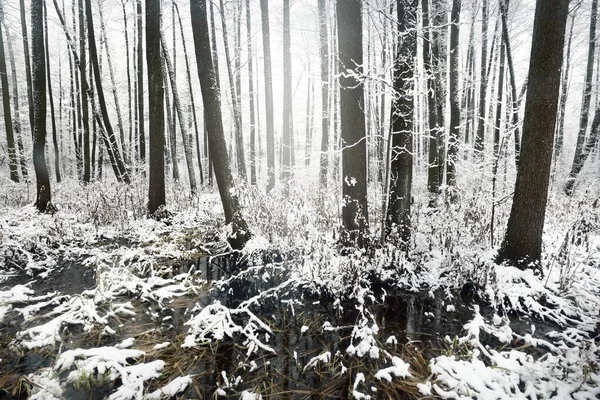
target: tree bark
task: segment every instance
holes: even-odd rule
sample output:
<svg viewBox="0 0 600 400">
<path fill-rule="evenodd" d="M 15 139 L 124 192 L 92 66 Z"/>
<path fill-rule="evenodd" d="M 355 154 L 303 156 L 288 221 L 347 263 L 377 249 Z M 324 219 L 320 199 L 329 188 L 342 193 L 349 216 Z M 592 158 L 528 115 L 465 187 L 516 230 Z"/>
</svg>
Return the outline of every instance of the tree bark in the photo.
<svg viewBox="0 0 600 400">
<path fill-rule="evenodd" d="M 85 92 L 82 91 L 81 98 L 83 133 L 83 140 L 82 144 L 83 148 L 83 181 L 85 185 L 90 182 L 91 172 L 90 141 L 89 112 L 88 103 Z M 81 76 L 80 80 L 82 81 L 86 79 L 86 67 L 87 63 L 86 58 L 86 52 L 85 27 L 86 19 L 83 0 L 79 0 L 78 4 L 79 10 L 79 48 L 80 54 L 79 56 L 81 64 L 83 67 L 80 71 Z"/>
<path fill-rule="evenodd" d="M 272 71 L 270 39 L 269 14 L 268 7 L 268 0 L 260 0 L 263 45 L 264 57 L 265 91 L 266 123 L 267 133 L 266 137 L 267 145 L 267 177 L 268 175 L 267 191 L 273 190 L 275 183 L 275 154 L 274 131 L 273 104 Z"/>
<path fill-rule="evenodd" d="M 539 266 L 542 248 L 542 239 L 552 157 L 553 137 L 554 136 L 560 83 L 560 76 L 569 0 L 558 0 L 551 2 L 544 0 L 538 0 L 536 5 L 528 81 L 528 95 L 526 100 L 520 165 L 518 170 L 512 207 L 505 236 L 498 255 L 498 261 L 505 261 L 523 268 Z"/>
<path fill-rule="evenodd" d="M 484 150 L 485 134 L 485 121 L 486 123 L 485 115 L 486 105 L 487 83 L 488 76 L 486 70 L 486 62 L 488 61 L 487 50 L 488 13 L 488 0 L 483 0 L 482 7 L 482 39 L 481 66 L 479 104 L 477 119 L 477 129 L 475 139 L 475 150 L 480 156 Z"/>
<path fill-rule="evenodd" d="M 36 177 L 36 200 L 35 205 L 39 212 L 43 212 L 52 211 L 50 179 L 45 157 L 46 131 L 46 74 L 44 36 L 43 28 L 44 24 L 43 17 L 43 0 L 31 0 L 32 47 L 32 53 L 39 56 L 33 57 L 32 85 L 33 93 L 33 158 Z"/>
<path fill-rule="evenodd" d="M 460 123 L 461 117 L 460 112 L 460 97 L 458 85 L 459 73 L 459 57 L 460 59 L 459 46 L 460 16 L 461 10 L 461 0 L 453 0 L 451 15 L 450 36 L 450 53 L 449 57 L 450 67 L 449 87 L 450 109 L 450 121 L 446 167 L 446 181 L 448 186 L 454 191 L 456 188 L 456 164 L 458 157 L 458 146 L 460 138 Z M 456 201 L 456 193 L 451 193 L 451 200 Z"/>
<path fill-rule="evenodd" d="M 257 170 L 256 165 L 257 161 L 256 150 L 256 121 L 255 112 L 256 108 L 255 103 L 254 78 L 253 63 L 254 56 L 252 43 L 251 20 L 250 0 L 246 0 L 246 16 L 247 38 L 247 49 L 249 61 L 248 62 L 248 93 L 250 113 L 250 184 L 255 187 L 257 183 Z"/>
<path fill-rule="evenodd" d="M 143 73 L 143 49 L 142 34 L 143 30 L 142 21 L 142 0 L 136 0 L 137 24 L 137 86 L 138 90 L 137 94 L 138 112 L 138 130 L 139 150 L 140 160 L 142 164 L 145 164 L 146 152 L 145 127 L 144 108 L 144 94 L 143 90 L 144 86 Z"/>
<path fill-rule="evenodd" d="M 508 30 L 507 19 L 509 4 L 509 0 L 500 0 L 500 9 L 502 22 L 503 40 L 506 52 L 506 60 L 508 65 L 510 80 L 512 103 L 512 128 L 514 131 L 515 153 L 515 163 L 517 167 L 519 163 L 520 143 L 521 141 L 519 125 L 519 98 L 517 95 L 516 81 L 513 62 Z"/>
<path fill-rule="evenodd" d="M 127 18 L 126 5 L 128 0 L 122 0 L 122 7 L 124 27 L 124 32 L 126 55 L 127 84 L 128 96 L 128 129 L 129 149 L 127 157 L 124 155 L 125 159 L 132 163 L 135 159 L 134 152 L 132 148 L 136 146 L 133 145 L 133 122 L 132 99 L 131 63 L 130 57 L 129 32 Z"/>
<path fill-rule="evenodd" d="M 321 143 L 320 166 L 320 181 L 321 187 L 327 187 L 327 180 L 329 156 L 329 65 L 329 46 L 328 29 L 326 7 L 326 0 L 318 0 L 319 33 L 320 49 L 321 75 L 321 102 L 322 106 L 321 117 Z"/>
<path fill-rule="evenodd" d="M 163 97 L 164 91 L 163 85 L 164 79 L 161 64 L 161 0 L 146 0 L 146 57 L 148 77 L 149 132 L 149 193 L 148 212 L 150 216 L 160 217 L 164 215 L 157 214 L 160 208 L 166 206 L 165 191 L 164 150 L 165 145 L 164 124 L 164 101 Z"/>
<path fill-rule="evenodd" d="M 429 130 L 428 131 L 428 141 L 429 145 L 428 158 L 428 190 L 431 196 L 430 203 L 435 203 L 437 196 L 440 192 L 440 161 L 438 144 L 439 132 L 437 109 L 435 93 L 436 93 L 435 86 L 436 86 L 431 54 L 433 43 L 430 24 L 429 0 L 422 0 L 423 45 L 423 63 L 427 86 L 427 110 Z"/>
<path fill-rule="evenodd" d="M 364 96 L 362 78 L 363 73 L 362 26 L 361 4 L 360 0 L 349 0 L 335 4 L 338 23 L 338 51 L 340 70 L 345 72 L 339 78 L 341 110 L 340 108 L 342 152 L 342 173 L 343 197 L 342 214 L 344 233 L 343 242 L 355 244 L 361 246 L 365 244 L 365 235 L 368 223 L 366 149 L 364 102 Z"/>
<path fill-rule="evenodd" d="M 220 98 L 220 89 L 216 79 L 216 75 L 212 59 L 211 46 L 208 31 L 206 0 L 190 0 L 190 11 L 198 72 L 205 109 L 206 125 L 210 149 L 211 159 L 214 164 L 214 170 L 223 206 L 226 223 L 231 223 L 233 228 L 233 234 L 230 238 L 230 243 L 234 249 L 241 249 L 249 238 L 251 234 L 243 217 L 235 189 L 224 136 L 222 121 Z"/>
<path fill-rule="evenodd" d="M 413 166 L 413 145 L 414 89 L 415 61 L 417 50 L 417 2 L 409 0 L 397 0 L 398 37 L 393 80 L 394 94 L 391 111 L 391 150 L 389 191 L 386 221 L 386 237 L 393 233 L 397 235 L 401 249 L 408 251 L 411 237 L 411 218 L 410 214 Z"/>
<path fill-rule="evenodd" d="M 283 152 L 281 170 L 281 179 L 285 184 L 291 177 L 291 151 L 292 153 L 291 130 L 292 102 L 292 77 L 291 54 L 290 44 L 291 40 L 290 33 L 290 7 L 289 0 L 283 0 L 283 114 L 282 119 L 283 123 L 282 130 L 282 148 Z"/>
</svg>

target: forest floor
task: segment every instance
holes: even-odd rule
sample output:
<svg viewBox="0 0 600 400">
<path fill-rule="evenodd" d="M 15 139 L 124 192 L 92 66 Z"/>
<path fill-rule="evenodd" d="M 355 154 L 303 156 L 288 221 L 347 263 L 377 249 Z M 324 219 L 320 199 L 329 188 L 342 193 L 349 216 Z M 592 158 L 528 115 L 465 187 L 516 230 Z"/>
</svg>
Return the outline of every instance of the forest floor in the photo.
<svg viewBox="0 0 600 400">
<path fill-rule="evenodd" d="M 559 195 L 551 195 L 546 234 L 543 276 L 493 263 L 494 251 L 489 242 L 490 211 L 484 195 L 465 196 L 459 205 L 441 205 L 437 210 L 415 203 L 414 240 L 410 258 L 390 245 L 341 255 L 336 240 L 340 196 L 319 194 L 299 184 L 281 189 L 267 197 L 248 188 L 241 193 L 254 237 L 242 252 L 232 253 L 226 242 L 228 226 L 222 226 L 220 204 L 216 192 L 190 198 L 175 186 L 168 192 L 170 219 L 159 222 L 144 217 L 145 195 L 143 181 L 129 186 L 93 184 L 86 188 L 69 181 L 53 187 L 57 214 L 40 216 L 31 205 L 31 186 L 0 184 L 0 399 L 16 399 L 320 398 L 370 398 L 591 399 L 600 397 L 600 352 L 597 339 L 600 304 L 600 212 L 585 195 L 567 204 Z M 501 233 L 509 205 L 501 203 L 496 211 L 496 239 Z M 377 221 L 377 206 L 370 210 L 371 221 Z M 376 197 L 369 204 L 382 204 Z"/>
</svg>

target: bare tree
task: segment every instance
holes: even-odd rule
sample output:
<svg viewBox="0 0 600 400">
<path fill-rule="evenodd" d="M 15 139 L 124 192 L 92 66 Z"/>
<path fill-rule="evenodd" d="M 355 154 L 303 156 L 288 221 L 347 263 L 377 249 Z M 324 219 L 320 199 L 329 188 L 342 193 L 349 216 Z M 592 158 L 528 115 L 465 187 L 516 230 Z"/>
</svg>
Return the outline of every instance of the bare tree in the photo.
<svg viewBox="0 0 600 400">
<path fill-rule="evenodd" d="M 148 75 L 149 133 L 149 194 L 148 211 L 151 216 L 160 217 L 164 216 L 159 210 L 166 205 L 165 192 L 164 149 L 165 144 L 164 127 L 164 103 L 163 96 L 164 90 L 163 85 L 164 79 L 161 64 L 161 4 L 160 0 L 146 0 L 146 58 Z"/>
<path fill-rule="evenodd" d="M 415 61 L 417 50 L 417 2 L 409 0 L 397 0 L 398 37 L 396 55 L 394 62 L 394 77 L 393 81 L 394 95 L 392 102 L 391 121 L 391 157 L 390 164 L 388 206 L 386 220 L 386 235 L 389 236 L 395 229 L 400 246 L 407 252 L 411 236 L 411 200 L 413 165 L 413 145 L 414 89 Z"/>
<path fill-rule="evenodd" d="M 190 10 L 197 65 L 204 105 L 206 110 L 205 121 L 212 160 L 214 164 L 214 170 L 224 211 L 226 223 L 231 223 L 233 228 L 233 234 L 230 238 L 230 243 L 235 250 L 243 247 L 246 241 L 250 238 L 251 234 L 243 217 L 235 189 L 228 156 L 223 129 L 220 99 L 220 89 L 216 79 L 216 73 L 212 59 L 211 43 L 209 38 L 207 17 L 206 0 L 190 0 Z"/>
<path fill-rule="evenodd" d="M 39 212 L 43 212 L 52 211 L 50 179 L 45 157 L 46 133 L 46 72 L 45 57 L 41 56 L 33 57 L 32 83 L 33 95 L 33 159 L 36 178 L 36 200 L 35 205 Z M 32 54 L 41 55 L 45 54 L 45 48 L 44 43 L 43 0 L 31 0 L 31 7 L 32 41 Z"/>
<path fill-rule="evenodd" d="M 523 127 L 523 141 L 512 206 L 507 228 L 498 256 L 498 261 L 505 261 L 523 268 L 537 267 L 541 258 L 543 231 L 551 164 L 560 82 L 560 76 L 569 0 L 558 0 L 551 2 L 544 0 L 537 0 L 536 6 L 528 80 L 528 94 L 525 105 L 525 113 Z"/>
<path fill-rule="evenodd" d="M 264 57 L 265 91 L 266 116 L 267 164 L 267 174 L 268 178 L 267 191 L 272 190 L 275 184 L 275 155 L 274 132 L 273 109 L 272 69 L 271 60 L 270 35 L 269 19 L 268 0 L 260 0 L 262 27 L 262 33 Z"/>
<path fill-rule="evenodd" d="M 340 96 L 340 109 L 342 152 L 342 192 L 343 196 L 342 215 L 344 234 L 342 241 L 364 245 L 364 235 L 368 225 L 366 150 L 364 103 L 364 92 L 362 80 L 363 70 L 362 29 L 361 0 L 348 0 L 336 4 L 336 11 L 338 22 L 338 51 L 340 70 L 345 72 L 339 76 Z"/>
</svg>

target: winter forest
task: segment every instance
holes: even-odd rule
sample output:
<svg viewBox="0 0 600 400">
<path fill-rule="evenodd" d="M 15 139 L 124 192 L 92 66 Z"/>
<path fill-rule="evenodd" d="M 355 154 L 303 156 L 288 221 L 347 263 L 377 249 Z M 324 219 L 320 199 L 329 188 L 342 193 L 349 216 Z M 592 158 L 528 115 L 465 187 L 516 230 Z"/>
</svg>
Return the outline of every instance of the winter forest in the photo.
<svg viewBox="0 0 600 400">
<path fill-rule="evenodd" d="M 600 43 L 597 36 L 598 0 L 0 0 L 0 399 L 597 399 L 600 395 Z"/>
</svg>

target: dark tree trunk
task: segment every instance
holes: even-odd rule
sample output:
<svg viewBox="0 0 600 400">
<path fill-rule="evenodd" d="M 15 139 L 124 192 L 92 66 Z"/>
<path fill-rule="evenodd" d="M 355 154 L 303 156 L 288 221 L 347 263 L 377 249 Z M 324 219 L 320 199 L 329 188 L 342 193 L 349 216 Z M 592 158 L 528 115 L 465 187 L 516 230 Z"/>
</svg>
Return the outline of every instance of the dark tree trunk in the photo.
<svg viewBox="0 0 600 400">
<path fill-rule="evenodd" d="M 255 101 L 254 80 L 253 61 L 254 57 L 252 43 L 251 20 L 250 0 L 246 0 L 246 15 L 247 37 L 247 49 L 249 61 L 248 62 L 248 91 L 250 114 L 250 184 L 254 187 L 257 183 L 257 170 L 256 166 L 257 162 L 256 149 L 256 127 L 255 108 L 256 110 Z"/>
<path fill-rule="evenodd" d="M 0 81 L 2 88 L 2 95 L 4 118 L 7 141 L 9 163 L 10 179 L 14 182 L 19 182 L 19 178 L 17 160 L 17 155 L 14 137 L 13 124 L 10 102 L 10 92 L 8 84 L 6 61 L 4 45 L 3 31 L 4 15 L 4 9 L 3 0 L 0 0 Z"/>
<path fill-rule="evenodd" d="M 438 133 L 439 128 L 438 124 L 435 86 L 436 86 L 432 62 L 432 56 L 431 51 L 433 43 L 431 34 L 429 4 L 429 0 L 422 0 L 422 20 L 424 33 L 423 34 L 423 62 L 427 85 L 427 106 L 428 124 L 429 128 L 428 133 L 428 141 L 429 145 L 428 158 L 428 190 L 431 196 L 431 202 L 434 203 L 437 196 L 440 192 L 440 161 L 438 143 L 439 134 Z"/>
<path fill-rule="evenodd" d="M 148 77 L 149 132 L 149 192 L 148 211 L 151 216 L 162 217 L 156 213 L 161 206 L 166 206 L 165 193 L 164 152 L 165 143 L 164 126 L 164 114 L 163 85 L 164 79 L 161 64 L 161 4 L 160 0 L 146 0 L 146 57 Z"/>
<path fill-rule="evenodd" d="M 329 46 L 328 29 L 326 9 L 326 0 L 318 0 L 319 31 L 320 51 L 321 73 L 321 102 L 322 106 L 321 117 L 321 143 L 320 166 L 320 183 L 323 188 L 327 185 L 327 181 L 329 154 Z"/>
<path fill-rule="evenodd" d="M 145 164 L 146 151 L 144 107 L 143 58 L 143 49 L 142 34 L 143 30 L 142 23 L 142 0 L 136 0 L 137 24 L 137 86 L 138 90 L 137 94 L 138 116 L 138 130 L 139 150 L 140 160 L 142 164 Z"/>
<path fill-rule="evenodd" d="M 455 190 L 456 188 L 456 164 L 458 156 L 458 146 L 460 138 L 460 97 L 458 85 L 459 73 L 459 60 L 460 56 L 459 49 L 459 36 L 460 24 L 461 0 L 453 0 L 451 15 L 450 36 L 450 53 L 449 57 L 450 68 L 449 87 L 450 109 L 450 120 L 448 146 L 446 164 L 446 181 L 448 186 Z M 455 193 L 451 193 L 451 200 L 456 200 Z"/>
<path fill-rule="evenodd" d="M 339 77 L 341 113 L 342 168 L 343 202 L 342 211 L 343 227 L 347 236 L 342 241 L 363 245 L 364 237 L 368 224 L 365 123 L 363 82 L 360 78 L 363 74 L 362 25 L 361 4 L 360 0 L 348 0 L 336 4 L 336 10 L 338 25 L 338 52 L 341 71 L 352 71 L 352 74 L 343 74 Z"/>
<path fill-rule="evenodd" d="M 262 27 L 262 33 L 264 56 L 265 90 L 266 122 L 267 134 L 266 133 L 267 149 L 267 177 L 268 175 L 267 191 L 272 190 L 275 185 L 275 151 L 274 134 L 273 101 L 272 75 L 269 19 L 268 0 L 260 0 Z"/>
<path fill-rule="evenodd" d="M 290 7 L 289 0 L 283 0 L 283 107 L 282 146 L 283 152 L 281 170 L 281 179 L 284 183 L 291 178 L 291 161 L 292 143 L 291 139 L 292 131 L 291 125 L 292 109 L 292 74 L 290 42 L 291 42 L 290 31 Z"/>
<path fill-rule="evenodd" d="M 580 123 L 574 157 L 570 173 L 565 186 L 565 193 L 570 196 L 573 192 L 573 190 L 578 173 L 582 169 L 582 165 L 578 165 L 581 161 L 581 157 L 586 136 L 589 114 L 589 110 L 592 92 L 592 82 L 595 56 L 596 38 L 596 28 L 597 16 L 598 0 L 592 0 L 592 6 L 590 19 L 589 42 L 587 65 L 585 79 L 581 110 Z"/>
<path fill-rule="evenodd" d="M 552 156 L 553 139 L 554 135 L 560 83 L 560 76 L 569 0 L 558 0 L 550 2 L 546 0 L 538 0 L 536 6 L 528 80 L 529 84 L 523 127 L 523 138 L 520 161 L 511 211 L 505 236 L 498 257 L 498 261 L 504 261 L 523 267 L 531 266 L 530 262 L 538 265 L 541 258 L 543 230 Z"/>
<path fill-rule="evenodd" d="M 15 60 L 11 36 L 9 30 L 6 29 L 7 42 L 8 46 L 12 81 L 14 110 L 13 125 L 17 149 L 18 149 L 18 159 L 23 180 L 27 182 L 28 180 L 28 173 L 22 138 L 21 128 L 22 128 L 20 116 L 19 95 Z"/>
<path fill-rule="evenodd" d="M 234 249 L 242 248 L 251 235 L 246 223 L 243 218 L 234 185 L 223 130 L 220 99 L 220 90 L 215 76 L 216 72 L 212 60 L 211 47 L 208 30 L 206 0 L 190 0 L 190 11 L 198 71 L 205 110 L 205 121 L 210 149 L 211 159 L 214 164 L 214 170 L 223 206 L 226 223 L 231 223 L 233 228 L 233 234 L 230 238 L 230 243 Z"/>
<path fill-rule="evenodd" d="M 57 184 L 61 182 L 60 163 L 60 158 L 57 133 L 55 109 L 52 87 L 49 52 L 48 37 L 47 11 L 45 1 L 43 5 L 44 19 L 44 29 L 45 51 L 46 65 L 47 83 L 48 97 L 50 108 L 52 135 L 54 154 L 54 163 Z"/>
<path fill-rule="evenodd" d="M 82 144 L 83 148 L 83 181 L 85 185 L 90 182 L 91 167 L 90 148 L 90 139 L 89 112 L 88 103 L 85 92 L 82 91 L 81 97 L 83 132 L 83 140 Z M 80 79 L 82 81 L 86 79 L 86 67 L 87 63 L 86 58 L 85 22 L 86 19 L 83 0 L 79 0 L 78 6 L 79 8 L 79 48 L 80 54 L 79 56 L 82 67 L 80 71 L 81 76 Z"/>
<path fill-rule="evenodd" d="M 52 211 L 50 179 L 45 157 L 46 131 L 46 74 L 44 36 L 43 28 L 44 24 L 43 17 L 43 0 L 31 0 L 32 47 L 32 53 L 36 55 L 33 59 L 32 84 L 33 93 L 33 158 L 36 177 L 36 200 L 35 205 L 39 212 L 43 212 Z"/>
<path fill-rule="evenodd" d="M 403 250 L 408 251 L 411 235 L 411 220 L 410 216 L 413 163 L 413 144 L 414 88 L 415 62 L 417 47 L 417 2 L 409 0 L 397 0 L 398 35 L 393 84 L 395 94 L 392 101 L 391 122 L 391 150 L 389 192 L 386 225 L 386 233 L 388 237 L 396 228 L 400 245 Z"/>
<path fill-rule="evenodd" d="M 486 121 L 485 114 L 486 106 L 487 84 L 488 75 L 486 69 L 486 62 L 488 61 L 487 50 L 488 13 L 488 0 L 483 0 L 482 7 L 482 23 L 481 66 L 479 104 L 477 119 L 477 129 L 475 139 L 475 151 L 481 155 L 484 150 L 485 136 L 485 125 Z"/>
</svg>

